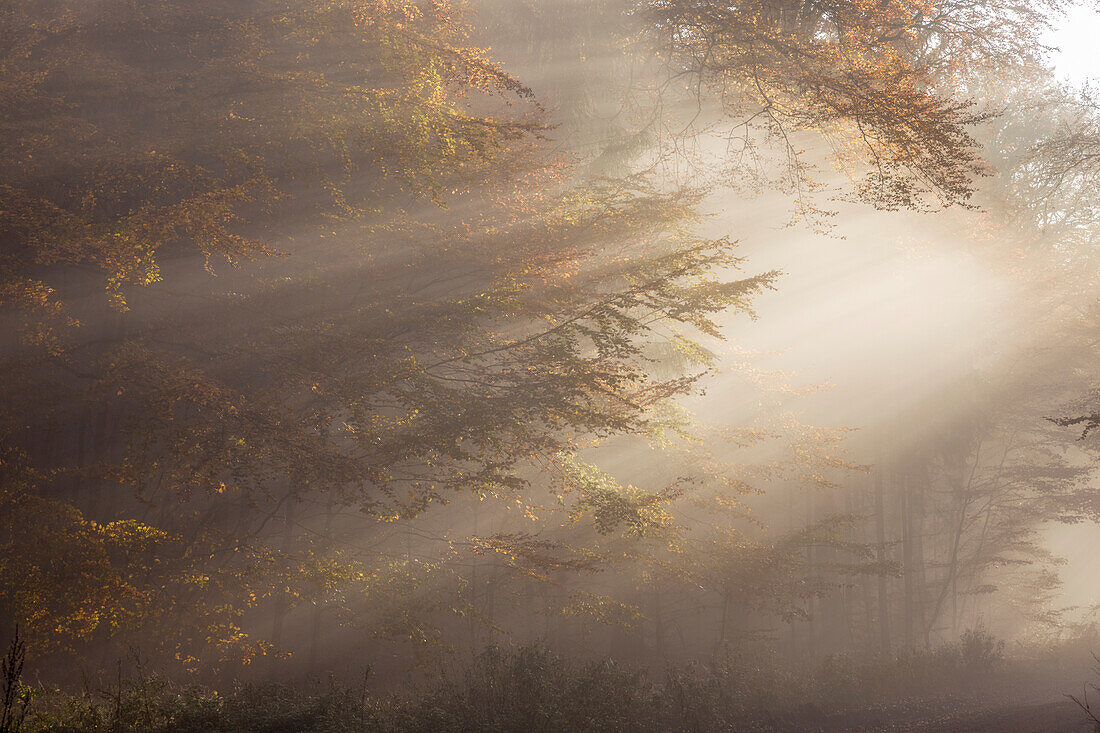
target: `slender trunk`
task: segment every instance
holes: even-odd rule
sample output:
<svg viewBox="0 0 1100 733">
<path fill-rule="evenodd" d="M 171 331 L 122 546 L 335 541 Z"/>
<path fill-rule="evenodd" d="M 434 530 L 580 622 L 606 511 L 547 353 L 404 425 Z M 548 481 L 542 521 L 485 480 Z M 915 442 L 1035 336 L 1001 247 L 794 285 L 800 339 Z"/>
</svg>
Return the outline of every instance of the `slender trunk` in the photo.
<svg viewBox="0 0 1100 733">
<path fill-rule="evenodd" d="M 913 503 L 913 561 L 916 575 L 914 579 L 918 627 L 922 634 L 922 640 L 924 648 L 930 648 L 930 631 L 926 622 L 926 597 L 927 585 L 926 562 L 924 549 L 925 513 L 925 489 L 928 479 L 927 468 L 923 467 L 917 475 L 915 489 L 912 495 Z"/>
<path fill-rule="evenodd" d="M 901 486 L 900 496 L 902 537 L 903 585 L 904 642 L 906 649 L 912 649 L 914 642 L 914 563 L 911 482 L 908 474 L 901 474 L 899 478 Z"/>
<path fill-rule="evenodd" d="M 716 661 L 718 659 L 726 642 L 729 607 L 729 591 L 723 588 L 723 594 L 721 606 L 719 629 L 713 655 Z"/>
<path fill-rule="evenodd" d="M 293 530 L 297 505 L 296 499 L 292 496 L 286 500 L 284 511 L 283 550 L 284 555 L 289 555 L 293 552 L 294 536 Z M 289 611 L 289 600 L 284 596 L 277 602 L 273 618 L 272 637 L 272 644 L 277 648 L 282 646 L 286 616 Z"/>
<path fill-rule="evenodd" d="M 815 623 L 815 598 L 811 595 L 807 600 L 807 647 L 806 652 L 808 659 L 813 660 L 816 654 Z M 814 548 L 811 543 L 806 549 L 807 570 L 812 578 L 816 573 Z M 815 520 L 814 496 L 811 492 L 807 492 L 806 504 L 807 508 L 807 524 L 812 525 Z"/>
<path fill-rule="evenodd" d="M 320 654 L 323 598 L 316 598 L 312 611 L 310 641 L 309 668 L 312 672 L 319 672 L 318 666 Z M 322 548 L 324 552 L 330 553 L 334 546 L 333 534 L 334 502 L 331 493 L 326 498 L 326 503 L 323 533 L 323 543 Z"/>
<path fill-rule="evenodd" d="M 883 469 L 880 460 L 875 470 L 875 482 L 877 558 L 879 566 L 878 583 L 879 643 L 881 652 L 885 654 L 890 651 L 891 641 L 889 623 L 888 588 L 888 579 L 885 571 L 886 563 L 885 491 Z"/>
</svg>

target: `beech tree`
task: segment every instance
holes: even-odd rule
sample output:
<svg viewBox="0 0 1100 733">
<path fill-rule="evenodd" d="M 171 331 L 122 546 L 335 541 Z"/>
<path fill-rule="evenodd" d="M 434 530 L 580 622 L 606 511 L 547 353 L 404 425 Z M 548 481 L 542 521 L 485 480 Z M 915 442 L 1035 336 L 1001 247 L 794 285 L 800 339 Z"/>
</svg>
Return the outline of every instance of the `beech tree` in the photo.
<svg viewBox="0 0 1100 733">
<path fill-rule="evenodd" d="M 693 455 L 684 468 L 705 490 L 688 492 L 688 478 L 631 486 L 586 463 L 582 451 L 613 435 L 658 436 L 682 426 L 672 407 L 711 366 L 703 341 L 720 336 L 716 316 L 729 309 L 750 315 L 753 297 L 776 282 L 777 272 L 731 274 L 743 267 L 733 237 L 703 237 L 696 218 L 706 189 L 672 185 L 649 166 L 662 146 L 625 146 L 616 178 L 582 173 L 583 155 L 554 143 L 553 113 L 469 39 L 474 30 L 452 3 L 405 0 L 249 0 L 228 9 L 214 2 L 87 5 L 20 0 L 2 10 L 3 140 L 0 144 L 0 301 L 5 311 L 0 557 L 1 617 L 22 622 L 32 643 L 51 651 L 96 653 L 133 638 L 199 668 L 220 658 L 248 661 L 278 645 L 295 606 L 318 605 L 343 618 L 366 618 L 378 635 L 434 643 L 444 636 L 426 617 L 489 614 L 468 601 L 476 579 L 461 560 L 495 558 L 533 582 L 606 568 L 649 585 L 657 575 L 697 585 L 704 595 L 795 615 L 808 597 L 805 550 L 820 545 L 867 566 L 866 548 L 840 536 L 847 519 L 810 516 L 810 528 L 773 542 L 749 542 L 723 517 L 705 517 L 711 539 L 686 540 L 669 507 L 687 497 L 736 502 L 736 472 Z M 793 190 L 812 184 L 793 132 L 823 135 L 869 172 L 854 194 L 886 208 L 966 201 L 982 168 L 966 125 L 974 120 L 965 101 L 934 90 L 954 47 L 974 53 L 996 35 L 993 7 L 892 3 L 824 8 L 648 2 L 605 15 L 621 20 L 648 87 L 605 90 L 641 111 L 616 140 L 653 139 L 673 129 L 663 111 L 670 95 L 709 95 L 730 127 L 758 124 L 779 140 Z M 400 545 L 435 505 L 454 504 L 446 521 L 465 519 L 485 500 L 528 517 L 536 531 L 438 533 L 438 555 L 422 559 Z M 622 621 L 639 613 L 631 601 L 595 585 L 562 585 L 568 601 L 547 603 L 563 613 Z M 821 481 L 821 465 L 849 468 L 825 448 L 831 439 L 787 426 L 806 441 L 783 467 L 793 483 Z M 532 486 L 554 488 L 549 511 L 534 499 Z M 661 348 L 680 356 L 679 370 L 661 370 Z"/>
</svg>

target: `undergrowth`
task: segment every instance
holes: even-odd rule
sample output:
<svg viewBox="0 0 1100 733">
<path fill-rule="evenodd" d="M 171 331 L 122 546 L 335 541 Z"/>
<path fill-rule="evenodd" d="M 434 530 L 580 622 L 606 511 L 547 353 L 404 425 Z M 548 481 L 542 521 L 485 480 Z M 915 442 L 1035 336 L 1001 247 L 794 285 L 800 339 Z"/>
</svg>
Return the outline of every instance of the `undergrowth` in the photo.
<svg viewBox="0 0 1100 733">
<path fill-rule="evenodd" d="M 147 730 L 151 733 L 307 732 L 508 731 L 737 731 L 805 729 L 801 723 L 821 724 L 858 706 L 958 692 L 964 684 L 974 690 L 995 682 L 1006 668 L 1002 644 L 979 629 L 964 636 L 960 642 L 929 651 L 867 659 L 833 656 L 806 673 L 779 669 L 745 656 L 733 656 L 719 663 L 687 665 L 657 672 L 625 667 L 610 661 L 574 662 L 535 645 L 516 649 L 488 648 L 473 659 L 404 694 L 371 695 L 366 684 L 342 685 L 333 680 L 314 685 L 243 684 L 219 692 L 207 687 L 181 685 L 154 673 L 132 682 L 120 682 L 101 691 L 71 694 L 41 689 L 19 733 Z"/>
</svg>

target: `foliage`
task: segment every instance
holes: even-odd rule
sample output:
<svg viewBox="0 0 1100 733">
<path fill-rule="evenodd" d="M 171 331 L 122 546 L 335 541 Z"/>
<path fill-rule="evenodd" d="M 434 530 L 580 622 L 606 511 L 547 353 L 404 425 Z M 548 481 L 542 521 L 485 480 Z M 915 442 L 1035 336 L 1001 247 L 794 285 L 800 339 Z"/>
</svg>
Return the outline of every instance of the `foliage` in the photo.
<svg viewBox="0 0 1100 733">
<path fill-rule="evenodd" d="M 3 680 L 2 698 L 0 698 L 0 730 L 4 733 L 18 733 L 23 727 L 33 695 L 32 691 L 25 685 L 22 679 L 26 657 L 26 642 L 21 638 L 17 626 L 8 650 L 0 665 L 0 676 Z"/>
<path fill-rule="evenodd" d="M 377 205 L 380 192 L 397 185 L 438 198 L 450 170 L 491 157 L 504 141 L 532 128 L 528 123 L 476 116 L 462 110 L 459 100 L 470 93 L 531 94 L 476 50 L 462 45 L 467 32 L 451 4 L 355 0 L 309 5 L 258 0 L 235 6 L 228 14 L 220 4 L 171 3 L 154 6 L 59 4 L 26 0 L 4 10 L 4 143 L 0 149 L 5 275 L 22 283 L 17 290 L 45 305 L 51 296 L 41 285 L 24 279 L 29 268 L 54 265 L 89 266 L 102 273 L 113 304 L 125 308 L 124 284 L 150 284 L 162 278 L 157 252 L 172 247 L 198 250 L 210 267 L 216 258 L 234 263 L 277 252 L 270 236 L 287 215 L 345 219 Z"/>
<path fill-rule="evenodd" d="M 880 208 L 893 209 L 926 205 L 927 198 L 949 205 L 966 201 L 973 192 L 974 179 L 985 171 L 967 127 L 979 119 L 968 102 L 955 98 L 941 82 L 957 74 L 967 76 L 986 59 L 1006 64 L 1029 56 L 1043 17 L 1039 4 L 924 2 L 827 3 L 814 6 L 771 0 L 740 3 L 663 1 L 636 3 L 668 71 L 664 87 L 685 87 L 695 95 L 709 94 L 741 135 L 730 135 L 730 153 L 740 159 L 754 157 L 754 128 L 758 125 L 779 144 L 788 161 L 788 186 L 799 192 L 800 206 L 809 208 L 807 197 L 814 187 L 806 182 L 813 165 L 801 151 L 797 135 L 807 130 L 836 136 L 836 161 L 845 171 L 865 171 L 857 190 L 860 197 Z M 689 124 L 706 117 L 704 99 Z"/>
<path fill-rule="evenodd" d="M 277 655 L 297 623 L 319 630 L 332 620 L 439 653 L 457 635 L 500 631 L 497 589 L 539 589 L 537 615 L 584 628 L 598 622 L 644 638 L 646 625 L 722 614 L 716 649 L 730 642 L 735 614 L 809 620 L 814 601 L 860 576 L 896 574 L 898 566 L 859 535 L 860 513 L 806 510 L 806 520 L 770 536 L 755 523 L 744 497 L 774 487 L 827 493 L 861 470 L 839 447 L 847 433 L 808 427 L 774 404 L 755 425 L 711 430 L 691 423 L 677 403 L 718 367 L 712 351 L 727 312 L 753 318 L 753 300 L 778 281 L 779 272 L 748 272 L 733 236 L 704 234 L 705 178 L 681 181 L 660 168 L 715 130 L 730 134 L 731 165 L 763 135 L 777 145 L 784 187 L 804 210 L 815 183 L 799 135 L 830 139 L 838 165 L 862 178 L 848 194 L 884 209 L 965 203 L 985 170 L 969 127 L 980 119 L 962 94 L 970 66 L 1028 59 L 1038 11 L 1014 5 L 908 1 L 798 6 L 778 2 L 599 2 L 617 63 L 637 64 L 642 90 L 616 82 L 560 97 L 551 111 L 470 38 L 495 22 L 445 0 L 266 0 L 141 3 L 19 0 L 1 10 L 0 299 L 4 319 L 0 428 L 0 619 L 18 620 L 44 657 L 100 663 L 132 643 L 192 672 Z M 990 542 L 957 563 L 977 588 L 987 568 L 1033 556 L 1033 502 L 1059 499 L 1079 473 L 1040 443 L 1043 472 L 1009 463 L 1010 489 L 1030 502 L 989 522 Z M 507 676 L 566 683 L 563 663 L 534 654 L 484 658 L 495 678 L 461 692 L 477 716 Z M 564 136 L 552 143 L 554 113 L 583 129 L 592 98 L 629 109 L 607 149 L 588 158 Z M 636 675 L 604 666 L 585 671 L 590 688 L 568 684 L 581 705 L 598 705 L 603 684 L 672 706 Z M 629 481 L 601 463 L 597 448 L 617 439 L 661 446 Z M 1006 496 L 961 492 L 939 527 L 972 526 L 974 502 Z M 504 712 L 535 725 L 583 723 L 537 706 Z M 601 53 L 599 26 L 565 49 L 577 63 Z M 932 628 L 959 570 L 941 581 Z M 714 721 L 734 713 L 710 687 Z M 659 607 L 659 589 L 675 589 L 678 608 Z M 140 725 L 167 726 L 177 713 L 161 711 Z M 626 728 L 638 721 L 626 708 L 607 714 Z M 677 115 L 685 98 L 698 104 L 687 125 Z M 108 725 L 91 704 L 87 726 Z"/>
</svg>

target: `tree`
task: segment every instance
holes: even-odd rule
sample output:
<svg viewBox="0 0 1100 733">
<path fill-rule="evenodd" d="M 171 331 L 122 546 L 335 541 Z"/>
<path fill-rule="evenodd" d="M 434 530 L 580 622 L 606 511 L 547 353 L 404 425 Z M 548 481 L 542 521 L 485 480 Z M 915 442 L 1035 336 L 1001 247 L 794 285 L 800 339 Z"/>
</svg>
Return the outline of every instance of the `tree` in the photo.
<svg viewBox="0 0 1100 733">
<path fill-rule="evenodd" d="M 743 264 L 730 237 L 700 237 L 696 215 L 705 191 L 672 185 L 655 175 L 587 176 L 543 139 L 553 133 L 530 90 L 469 44 L 461 13 L 448 2 L 251 0 L 227 10 L 215 3 L 62 5 L 25 0 L 5 8 L 2 171 L 0 294 L 7 316 L 0 436 L 4 447 L 0 578 L 14 591 L 3 614 L 25 622 L 29 639 L 61 651 L 107 649 L 129 637 L 155 646 L 196 668 L 217 657 L 249 660 L 272 649 L 298 607 L 311 603 L 347 618 L 368 609 L 377 634 L 435 643 L 443 636 L 425 617 L 481 613 L 459 553 L 498 558 L 529 577 L 619 567 L 613 556 L 658 542 L 668 571 L 686 577 L 711 540 L 679 544 L 667 508 L 685 492 L 681 482 L 634 487 L 582 467 L 581 450 L 612 435 L 655 435 L 678 426 L 670 407 L 710 366 L 701 340 L 719 336 L 715 316 L 726 309 L 749 313 L 753 296 L 772 286 L 777 274 L 731 275 Z M 860 194 L 881 206 L 910 206 L 929 191 L 949 204 L 964 200 L 979 166 L 966 131 L 965 105 L 930 92 L 932 63 L 898 47 L 928 25 L 909 17 L 910 6 L 840 7 L 794 24 L 776 7 L 646 3 L 625 24 L 639 40 L 636 58 L 662 48 L 656 89 L 692 77 L 729 115 L 769 120 L 765 128 L 783 138 L 789 125 L 862 145 L 872 160 L 871 182 Z M 549 537 L 461 530 L 483 499 L 531 511 L 532 488 L 548 474 L 558 487 L 572 528 Z M 709 591 L 729 593 L 755 556 L 785 570 L 782 604 L 806 597 L 798 551 L 841 540 L 813 530 L 736 554 L 731 540 Z M 439 535 L 436 557 L 417 557 L 404 542 L 432 507 L 449 503 L 456 536 Z M 630 618 L 630 603 L 578 586 L 566 607 L 579 614 Z M 684 359 L 681 370 L 662 373 L 654 352 L 671 344 Z M 660 95 L 649 96 L 640 118 L 661 114 Z M 41 563 L 41 547 L 63 550 L 64 562 Z M 714 483 L 718 475 L 696 460 L 691 470 Z M 800 186 L 806 172 L 796 155 L 788 160 Z M 722 518 L 718 538 L 737 537 Z"/>
<path fill-rule="evenodd" d="M 1030 56 L 1038 30 L 1043 27 L 1042 6 L 943 2 L 810 3 L 765 1 L 738 3 L 661 1 L 639 3 L 637 12 L 647 19 L 646 31 L 666 68 L 661 89 L 686 87 L 693 96 L 712 98 L 727 121 L 732 152 L 743 159 L 754 146 L 752 130 L 757 126 L 778 142 L 788 162 L 788 183 L 801 192 L 811 169 L 796 134 L 809 130 L 832 137 L 837 165 L 863 175 L 856 192 L 860 198 L 882 209 L 922 207 L 931 199 L 947 205 L 965 202 L 973 193 L 973 181 L 986 171 L 967 127 L 978 120 L 969 103 L 953 94 L 960 87 L 944 85 L 952 76 L 965 78 L 978 63 L 1008 63 Z M 689 123 L 706 117 L 702 105 Z"/>
</svg>

